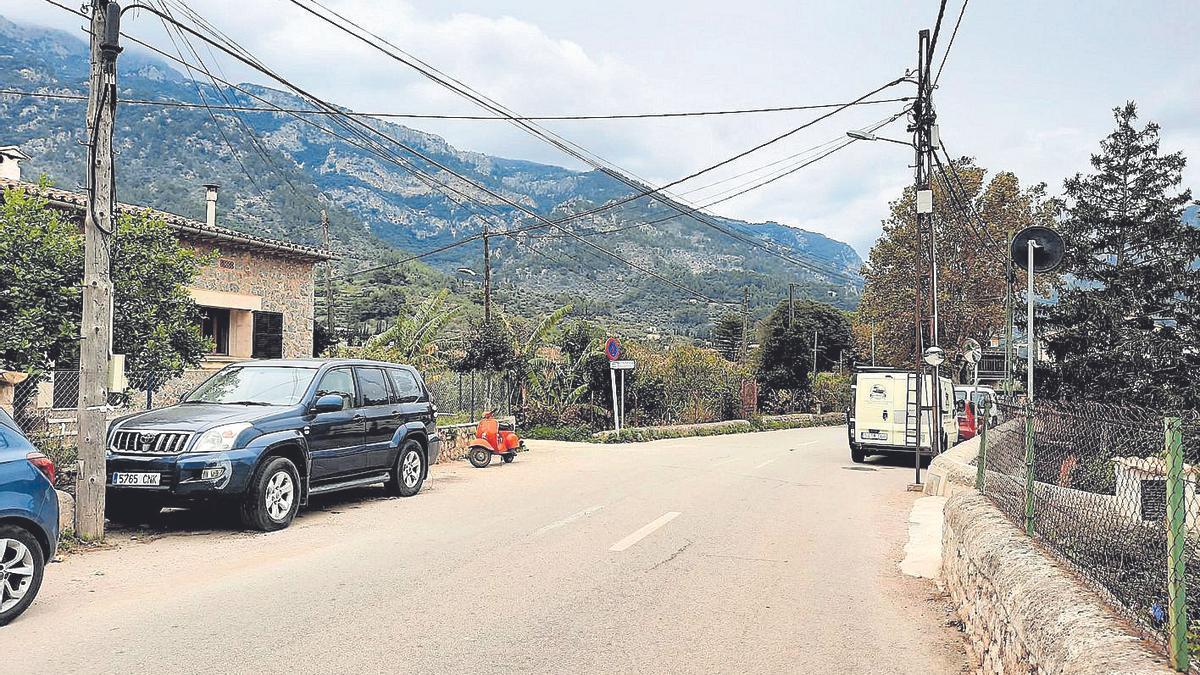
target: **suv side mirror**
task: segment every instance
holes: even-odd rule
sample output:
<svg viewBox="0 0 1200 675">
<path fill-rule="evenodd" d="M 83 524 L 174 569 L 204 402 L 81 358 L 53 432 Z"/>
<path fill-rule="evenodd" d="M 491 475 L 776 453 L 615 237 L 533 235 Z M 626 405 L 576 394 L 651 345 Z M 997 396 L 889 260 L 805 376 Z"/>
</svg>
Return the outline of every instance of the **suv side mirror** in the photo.
<svg viewBox="0 0 1200 675">
<path fill-rule="evenodd" d="M 312 411 L 316 413 L 336 412 L 344 409 L 344 400 L 342 396 L 335 394 L 326 394 L 318 398 L 312 407 Z"/>
</svg>

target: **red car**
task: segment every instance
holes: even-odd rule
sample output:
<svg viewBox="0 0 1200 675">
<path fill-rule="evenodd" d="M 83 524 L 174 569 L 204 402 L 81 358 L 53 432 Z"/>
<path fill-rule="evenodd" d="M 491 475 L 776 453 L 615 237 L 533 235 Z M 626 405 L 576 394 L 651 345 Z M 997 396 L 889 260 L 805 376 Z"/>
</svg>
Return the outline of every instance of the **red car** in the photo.
<svg viewBox="0 0 1200 675">
<path fill-rule="evenodd" d="M 977 417 L 975 413 L 975 403 L 972 401 L 967 401 L 957 418 L 959 430 L 959 440 L 961 441 L 969 439 L 977 435 Z"/>
</svg>

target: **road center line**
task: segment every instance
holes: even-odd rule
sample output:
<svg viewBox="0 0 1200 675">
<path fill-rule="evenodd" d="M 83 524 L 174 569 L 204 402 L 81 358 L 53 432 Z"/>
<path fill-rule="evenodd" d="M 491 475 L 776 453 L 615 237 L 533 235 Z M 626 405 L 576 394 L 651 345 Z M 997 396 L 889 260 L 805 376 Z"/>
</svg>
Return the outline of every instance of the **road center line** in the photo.
<svg viewBox="0 0 1200 675">
<path fill-rule="evenodd" d="M 667 512 L 655 520 L 640 528 L 611 546 L 609 551 L 616 552 L 624 551 L 669 522 L 681 514 L 680 512 Z"/>
<path fill-rule="evenodd" d="M 774 462 L 778 458 L 774 458 L 763 462 L 752 468 L 759 469 L 764 467 Z"/>
<path fill-rule="evenodd" d="M 544 526 L 533 532 L 533 536 L 537 536 L 554 529 L 559 528 L 602 509 L 603 505 L 597 505 L 585 509 L 570 515 L 564 518 Z"/>
</svg>

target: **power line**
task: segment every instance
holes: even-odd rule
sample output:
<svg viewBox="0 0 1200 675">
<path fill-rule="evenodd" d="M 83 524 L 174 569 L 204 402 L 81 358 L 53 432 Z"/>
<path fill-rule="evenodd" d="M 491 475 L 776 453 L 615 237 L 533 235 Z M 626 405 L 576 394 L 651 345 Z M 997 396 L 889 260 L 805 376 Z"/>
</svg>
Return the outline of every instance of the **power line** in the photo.
<svg viewBox="0 0 1200 675">
<path fill-rule="evenodd" d="M 930 42 L 928 48 L 928 53 L 930 56 L 936 51 L 936 47 L 947 4 L 947 0 L 940 0 L 938 13 Z M 924 78 L 928 81 L 929 70 L 931 63 L 926 60 Z"/>
<path fill-rule="evenodd" d="M 697 211 L 709 208 L 770 184 L 779 180 L 823 159 L 856 141 L 851 138 L 842 138 L 837 141 L 832 148 L 811 159 L 800 163 L 759 182 L 739 190 L 734 193 L 706 203 L 698 207 L 694 207 Z M 649 221 L 637 223 L 607 230 L 588 232 L 584 236 L 593 236 L 613 233 L 625 230 L 668 221 L 689 214 L 675 214 Z M 865 128 L 869 131 L 876 131 L 906 113 L 907 109 L 887 119 Z M 558 235 L 540 235 L 540 237 L 549 237 Z M 830 145 L 826 143 L 818 147 Z M 739 187 L 747 185 L 743 183 Z"/>
<path fill-rule="evenodd" d="M 178 101 L 143 99 L 122 99 L 121 104 L 173 108 L 196 109 L 207 107 L 217 111 L 327 116 L 341 114 L 351 117 L 360 117 L 386 119 L 417 119 L 483 121 L 509 121 L 505 118 L 485 115 L 468 115 L 341 111 L 337 113 L 309 108 L 272 108 L 235 104 L 206 106 L 196 103 Z M 803 111 L 835 108 L 845 105 L 844 102 L 806 105 L 726 110 L 598 115 L 545 115 L 523 116 L 517 119 L 532 121 L 564 121 L 646 119 L 736 115 L 761 113 Z M 2 88 L 0 95 L 6 95 L 57 100 L 86 101 L 85 95 L 32 91 Z M 870 105 L 911 101 L 913 97 L 898 97 L 863 101 L 856 105 Z"/>
<path fill-rule="evenodd" d="M 936 88 L 947 59 L 962 21 L 969 0 L 964 0 L 956 21 L 948 43 L 933 82 L 933 87 Z"/>
<path fill-rule="evenodd" d="M 985 251 L 999 262 L 1005 262 L 1005 256 L 998 250 L 999 246 L 991 234 L 986 223 L 974 208 L 972 202 L 955 170 L 948 171 L 935 150 L 933 157 L 949 197 L 958 210 L 966 215 L 964 221 L 967 226 L 977 238 L 982 239 L 986 238 L 991 247 L 985 247 Z M 950 177 L 952 175 L 962 193 L 961 200 Z"/>
<path fill-rule="evenodd" d="M 630 261 L 604 248 L 561 227 L 559 222 L 551 221 L 543 216 L 483 185 L 479 185 L 439 161 L 360 121 L 354 120 L 357 124 L 478 190 L 544 223 L 543 227 L 554 227 L 575 238 L 591 248 L 627 266 L 640 271 L 666 284 L 677 288 L 709 302 L 719 302 L 662 275 L 649 268 Z M 229 49 L 188 26 L 175 22 L 178 27 L 225 52 L 239 61 L 275 79 L 321 107 L 332 112 L 339 112 L 330 104 L 292 83 L 252 57 Z M 729 159 L 673 183 L 678 183 L 734 160 L 781 139 L 834 113 L 829 113 L 821 118 Z M 850 105 L 860 102 L 899 82 L 900 78 L 861 97 Z M 433 178 L 410 163 L 397 157 L 400 162 L 416 175 Z M 822 268 L 812 263 L 803 263 L 819 273 L 837 276 L 845 276 Z M 475 202 L 480 200 L 448 185 L 436 183 L 443 188 L 448 188 Z M 642 196 L 660 191 L 665 188 L 656 188 L 645 192 Z M 160 12 L 143 5 L 143 9 L 163 16 Z M 731 232 L 713 224 L 709 224 L 735 237 Z M 73 11 L 52 0 L 46 0 L 52 4 Z M 747 241 L 767 250 L 761 243 Z M 574 214 L 568 218 L 575 218 L 585 214 Z M 618 204 L 611 204 L 601 208 L 611 208 Z M 673 208 L 683 209 L 672 203 Z"/>
<path fill-rule="evenodd" d="M 595 214 L 650 195 L 664 192 L 674 186 L 737 160 L 772 144 L 783 140 L 849 107 L 868 99 L 883 90 L 904 81 L 904 77 L 898 78 L 849 103 L 739 154 L 664 185 L 648 189 L 624 176 L 621 172 L 594 160 L 568 146 L 573 146 L 587 152 L 579 146 L 529 123 L 504 107 L 358 24 L 315 0 L 307 1 L 378 41 L 373 41 L 320 13 L 299 0 L 289 0 L 296 6 L 395 60 L 415 70 L 432 81 L 501 116 L 539 138 L 637 190 L 632 196 L 616 200 L 587 211 L 556 220 L 552 225 L 543 218 L 547 225 L 527 227 L 535 230 L 546 226 L 558 226 L 568 221 Z M 668 198 L 667 204 L 704 225 L 738 238 L 717 224 L 694 214 L 698 209 L 688 210 Z M 781 255 L 760 242 L 745 239 L 744 242 L 778 256 Z M 817 263 L 809 262 L 802 266 L 819 273 L 832 274 Z M 395 52 L 384 49 L 380 42 L 392 48 Z"/>
<path fill-rule="evenodd" d="M 239 114 L 231 115 L 251 143 L 257 154 L 271 169 L 275 174 L 281 178 L 295 196 L 301 199 L 301 204 L 312 213 L 319 214 L 318 209 L 306 200 L 315 198 L 302 194 L 287 174 L 277 166 L 255 132 Z M 215 76 L 206 66 L 203 59 L 184 33 L 177 30 L 181 41 L 186 45 L 198 64 L 199 68 L 209 79 L 215 89 L 227 106 L 231 106 L 231 99 L 219 85 Z M 187 14 L 202 21 L 204 20 L 182 2 L 175 2 Z M 210 47 L 209 54 L 219 72 L 221 67 Z M 202 93 L 200 93 L 201 100 L 212 116 L 212 107 L 208 105 Z M 166 11 L 166 0 L 160 1 Z M 166 29 L 169 37 L 171 29 Z"/>
</svg>

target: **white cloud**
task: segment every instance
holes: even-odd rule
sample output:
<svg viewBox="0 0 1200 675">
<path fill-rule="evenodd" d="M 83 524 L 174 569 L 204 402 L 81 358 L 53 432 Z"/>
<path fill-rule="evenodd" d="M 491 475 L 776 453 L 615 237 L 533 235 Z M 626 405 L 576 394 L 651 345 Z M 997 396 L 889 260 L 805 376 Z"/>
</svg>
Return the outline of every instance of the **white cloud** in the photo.
<svg viewBox="0 0 1200 675">
<path fill-rule="evenodd" d="M 587 4 L 542 0 L 500 4 L 483 0 L 326 0 L 332 7 L 523 114 L 605 113 L 781 105 L 848 100 L 900 73 L 912 60 L 917 29 L 931 24 L 937 5 L 931 1 L 798 3 L 793 0 L 657 0 L 614 0 Z M 1087 168 L 1088 157 L 1111 127 L 1110 109 L 1128 99 L 1138 100 L 1144 117 L 1162 122 L 1164 150 L 1183 149 L 1194 161 L 1187 178 L 1200 177 L 1200 53 L 1187 49 L 1200 27 L 1200 15 L 1185 3 L 1165 3 L 1151 12 L 1131 11 L 1123 0 L 1097 0 L 1084 10 L 1073 2 L 1038 6 L 1037 15 L 1019 3 L 971 3 L 937 94 L 942 132 L 953 153 L 973 155 L 988 171 L 1013 170 L 1025 184 L 1044 180 L 1057 191 L 1064 177 Z M 282 0 L 191 0 L 188 5 L 297 83 L 354 110 L 477 114 L 479 109 Z M 786 179 L 716 207 L 721 215 L 794 224 L 850 242 L 865 255 L 887 212 L 887 204 L 911 178 L 910 158 L 900 146 L 860 143 Z M 791 114 L 646 121 L 547 123 L 550 128 L 651 181 L 669 182 L 791 128 L 816 114 Z M 573 166 L 560 152 L 501 122 L 413 122 L 411 126 L 439 134 L 459 148 Z M 783 157 L 881 118 L 888 112 L 882 107 L 845 112 L 770 149 L 703 178 L 706 183 Z M 39 1 L 0 0 L 0 15 L 75 31 L 81 22 Z M 142 14 L 126 22 L 128 30 L 157 44 L 169 44 L 149 16 Z M 226 62 L 227 73 L 268 84 L 262 78 Z"/>
</svg>

